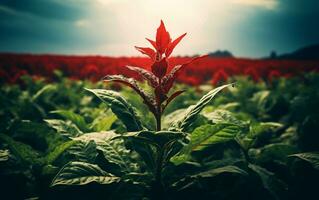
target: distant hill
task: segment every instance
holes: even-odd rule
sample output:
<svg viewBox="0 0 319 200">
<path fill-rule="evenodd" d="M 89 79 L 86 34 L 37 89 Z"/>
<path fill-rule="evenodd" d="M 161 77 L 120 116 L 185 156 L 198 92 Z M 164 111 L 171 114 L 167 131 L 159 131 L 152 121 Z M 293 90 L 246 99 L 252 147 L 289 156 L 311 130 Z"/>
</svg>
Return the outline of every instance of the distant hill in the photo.
<svg viewBox="0 0 319 200">
<path fill-rule="evenodd" d="M 314 44 L 316 45 L 307 46 L 299 49 L 293 52 L 280 55 L 273 57 L 275 56 L 271 56 L 271 58 L 280 59 L 298 60 L 319 60 L 319 44 Z"/>
<path fill-rule="evenodd" d="M 222 51 L 221 50 L 217 50 L 217 51 L 209 53 L 208 56 L 211 57 L 218 57 L 225 58 L 229 58 L 233 57 L 232 53 L 226 50 Z"/>
</svg>

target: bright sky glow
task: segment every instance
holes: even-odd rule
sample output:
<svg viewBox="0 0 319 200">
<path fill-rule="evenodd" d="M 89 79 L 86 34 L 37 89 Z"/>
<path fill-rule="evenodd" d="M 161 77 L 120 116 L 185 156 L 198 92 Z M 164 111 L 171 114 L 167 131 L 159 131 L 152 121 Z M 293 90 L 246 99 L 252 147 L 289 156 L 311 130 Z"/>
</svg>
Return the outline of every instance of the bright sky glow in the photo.
<svg viewBox="0 0 319 200">
<path fill-rule="evenodd" d="M 188 34 L 176 49 L 173 54 L 185 55 L 202 54 L 214 51 L 218 49 L 230 51 L 237 56 L 254 57 L 267 56 L 271 50 L 276 50 L 280 53 L 290 51 L 302 46 L 319 42 L 319 24 L 312 19 L 318 16 L 319 6 L 315 10 L 316 0 L 208 0 L 81 0 L 29 0 L 27 7 L 18 0 L 5 0 L 0 2 L 0 51 L 71 54 L 99 54 L 115 56 L 130 55 L 139 55 L 132 46 L 144 46 L 148 45 L 144 37 L 154 38 L 156 30 L 162 18 L 173 39 L 186 31 Z"/>
</svg>

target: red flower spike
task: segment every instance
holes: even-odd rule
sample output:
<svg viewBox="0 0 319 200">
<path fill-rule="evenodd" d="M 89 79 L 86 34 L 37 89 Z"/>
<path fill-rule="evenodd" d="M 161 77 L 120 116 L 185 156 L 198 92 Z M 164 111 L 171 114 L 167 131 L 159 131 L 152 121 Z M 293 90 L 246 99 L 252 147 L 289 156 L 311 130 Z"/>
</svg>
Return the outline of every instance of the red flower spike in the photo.
<svg viewBox="0 0 319 200">
<path fill-rule="evenodd" d="M 147 55 L 148 56 L 153 60 L 155 60 L 156 53 L 153 49 L 146 47 L 139 47 L 135 46 L 135 48 L 143 54 Z"/>
<path fill-rule="evenodd" d="M 164 58 L 158 62 L 156 60 L 151 67 L 153 74 L 157 77 L 161 79 L 163 77 L 164 77 L 167 71 L 168 65 L 166 58 Z"/>
<path fill-rule="evenodd" d="M 171 39 L 169 34 L 166 30 L 165 26 L 162 20 L 161 19 L 161 23 L 157 30 L 156 39 L 156 46 L 157 51 L 161 54 L 165 53 L 166 48 L 167 49 L 169 42 L 170 44 Z"/>
<path fill-rule="evenodd" d="M 155 41 L 147 38 L 146 39 L 155 49 L 150 48 L 146 47 L 134 47 L 140 52 L 148 56 L 152 59 L 151 72 L 147 70 L 137 67 L 127 66 L 128 69 L 134 71 L 147 80 L 149 85 L 153 88 L 154 96 L 149 96 L 143 89 L 138 86 L 137 82 L 133 79 L 129 78 L 119 75 L 110 75 L 105 77 L 103 81 L 112 81 L 120 83 L 127 85 L 140 95 L 144 102 L 148 107 L 153 114 L 155 118 L 156 122 L 156 130 L 159 131 L 161 130 L 161 117 L 163 112 L 170 102 L 178 96 L 184 92 L 182 91 L 177 91 L 168 97 L 167 95 L 179 73 L 179 71 L 196 60 L 205 57 L 203 56 L 194 58 L 188 62 L 181 65 L 176 66 L 171 70 L 169 74 L 166 74 L 169 65 L 167 60 L 172 53 L 174 49 L 181 40 L 185 37 L 186 33 L 183 34 L 177 38 L 173 41 L 171 40 L 170 35 L 167 31 L 164 24 L 162 20 L 161 21 L 160 26 L 157 28 L 156 39 Z"/>
<path fill-rule="evenodd" d="M 184 36 L 186 36 L 187 33 L 184 33 L 184 34 L 180 36 L 168 45 L 168 46 L 165 52 L 166 57 L 169 57 L 178 43 L 182 40 Z"/>
</svg>

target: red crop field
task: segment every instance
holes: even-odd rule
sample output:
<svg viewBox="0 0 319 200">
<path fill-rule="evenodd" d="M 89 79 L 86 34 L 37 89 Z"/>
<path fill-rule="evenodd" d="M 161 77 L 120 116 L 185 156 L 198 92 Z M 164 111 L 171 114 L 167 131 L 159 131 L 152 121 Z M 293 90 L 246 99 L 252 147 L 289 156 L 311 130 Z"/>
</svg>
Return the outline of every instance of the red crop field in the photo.
<svg viewBox="0 0 319 200">
<path fill-rule="evenodd" d="M 104 76 L 114 74 L 122 74 L 126 76 L 137 76 L 134 72 L 130 71 L 126 66 L 135 66 L 144 68 L 150 71 L 151 62 L 147 57 L 117 57 L 95 56 L 72 56 L 54 55 L 0 54 L 0 73 L 1 81 L 12 83 L 16 82 L 21 75 L 27 74 L 35 77 L 40 76 L 48 78 L 52 77 L 54 70 L 60 70 L 68 77 L 75 79 L 89 79 L 96 81 L 101 80 Z M 194 85 L 199 85 L 205 83 L 210 83 L 215 84 L 221 81 L 226 81 L 228 77 L 236 75 L 249 75 L 253 80 L 257 81 L 261 79 L 268 80 L 274 77 L 282 77 L 301 76 L 305 72 L 319 72 L 318 60 L 283 60 L 234 58 L 220 58 L 206 57 L 195 61 L 186 68 L 181 71 L 177 81 L 183 83 Z M 191 60 L 191 57 L 174 57 L 169 59 L 169 70 L 174 66 Z"/>
</svg>

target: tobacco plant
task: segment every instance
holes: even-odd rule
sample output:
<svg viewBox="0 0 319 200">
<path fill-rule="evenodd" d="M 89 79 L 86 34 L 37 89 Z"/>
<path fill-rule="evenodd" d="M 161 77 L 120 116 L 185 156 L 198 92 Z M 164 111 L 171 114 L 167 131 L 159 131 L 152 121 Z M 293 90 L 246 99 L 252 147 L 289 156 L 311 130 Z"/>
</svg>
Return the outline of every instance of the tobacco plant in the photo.
<svg viewBox="0 0 319 200">
<path fill-rule="evenodd" d="M 146 47 L 135 47 L 137 50 L 146 55 L 151 59 L 152 63 L 150 67 L 151 71 L 135 66 L 127 66 L 128 69 L 136 72 L 145 79 L 153 91 L 153 95 L 148 94 L 138 84 L 136 80 L 119 75 L 108 75 L 102 79 L 106 82 L 116 82 L 124 84 L 130 87 L 142 98 L 143 102 L 154 116 L 156 121 L 156 130 L 148 130 L 144 127 L 136 113 L 135 109 L 118 93 L 114 91 L 101 89 L 86 89 L 98 97 L 110 107 L 112 111 L 124 124 L 128 132 L 120 134 L 112 132 L 105 135 L 101 134 L 102 140 L 90 137 L 85 138 L 94 140 L 105 155 L 106 159 L 112 157 L 111 153 L 107 147 L 109 142 L 114 144 L 114 141 L 120 141 L 128 149 L 137 153 L 144 162 L 135 172 L 131 167 L 127 167 L 131 164 L 125 164 L 125 170 L 121 170 L 120 176 L 105 172 L 97 166 L 76 162 L 71 162 L 63 168 L 53 181 L 53 185 L 73 184 L 84 184 L 92 181 L 104 184 L 109 184 L 115 182 L 138 183 L 142 182 L 150 192 L 150 197 L 159 199 L 164 198 L 167 187 L 165 181 L 163 181 L 163 172 L 172 162 L 179 163 L 188 156 L 193 145 L 198 146 L 203 146 L 207 138 L 197 138 L 200 140 L 191 141 L 192 144 L 183 146 L 188 141 L 186 131 L 196 120 L 197 116 L 201 111 L 212 99 L 218 92 L 231 85 L 225 85 L 217 88 L 211 91 L 200 99 L 195 105 L 189 107 L 181 116 L 178 120 L 174 120 L 168 130 L 162 130 L 161 119 L 164 111 L 172 100 L 184 92 L 183 90 L 179 90 L 172 93 L 170 91 L 180 71 L 188 65 L 203 57 L 196 57 L 183 64 L 175 66 L 170 65 L 169 58 L 177 44 L 181 41 L 186 34 L 183 34 L 173 41 L 168 33 L 162 20 L 157 30 L 155 41 L 147 38 L 154 49 Z M 91 179 L 82 181 L 75 178 L 71 181 L 75 168 L 85 168 L 87 175 L 91 173 L 95 174 Z M 219 126 L 217 131 L 224 129 L 230 130 L 230 137 L 222 133 L 219 137 L 227 136 L 223 140 L 229 140 L 237 130 L 235 126 L 231 127 L 228 123 Z M 212 142 L 220 142 L 217 136 Z M 174 159 L 172 157 L 176 155 Z"/>
</svg>

